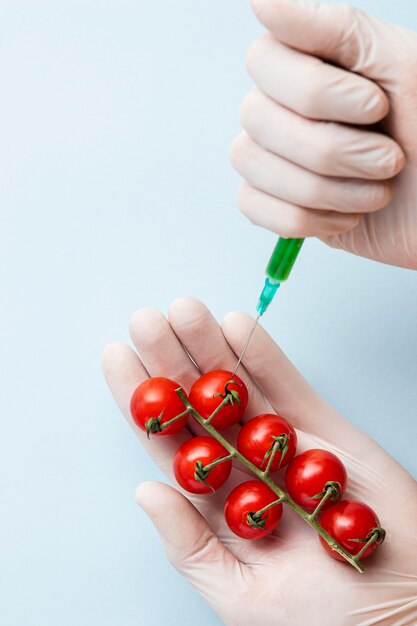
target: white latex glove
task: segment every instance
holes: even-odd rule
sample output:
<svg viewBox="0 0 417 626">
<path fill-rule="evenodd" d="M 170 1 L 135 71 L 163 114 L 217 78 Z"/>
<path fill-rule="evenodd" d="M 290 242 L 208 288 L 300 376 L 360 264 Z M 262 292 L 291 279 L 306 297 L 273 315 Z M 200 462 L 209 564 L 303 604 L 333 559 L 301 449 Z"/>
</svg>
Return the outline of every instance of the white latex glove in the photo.
<svg viewBox="0 0 417 626">
<path fill-rule="evenodd" d="M 234 140 L 231 157 L 234 166 L 247 182 L 238 190 L 238 204 L 243 213 L 254 223 L 286 237 L 318 236 L 332 246 L 386 263 L 417 269 L 417 34 L 383 22 L 357 9 L 341 4 L 315 4 L 306 0 L 252 0 L 254 11 L 269 32 L 251 46 L 247 59 L 248 71 L 258 87 L 242 102 L 241 119 L 246 132 Z"/>
<path fill-rule="evenodd" d="M 298 430 L 299 451 L 315 446 L 333 450 L 345 464 L 350 480 L 346 496 L 364 500 L 376 511 L 388 534 L 385 542 L 366 563 L 367 570 L 362 576 L 350 566 L 332 559 L 324 552 L 314 531 L 290 510 L 285 509 L 282 521 L 273 535 L 255 542 L 241 540 L 230 532 L 224 520 L 223 507 L 226 496 L 235 485 L 248 478 L 237 464 L 227 484 L 214 494 L 187 498 L 172 487 L 156 482 L 143 483 L 137 490 L 137 501 L 150 517 L 161 535 L 168 557 L 177 570 L 192 583 L 227 625 L 250 626 L 254 624 L 296 626 L 382 625 L 387 626 L 415 626 L 417 622 L 417 485 L 404 469 L 373 441 L 350 423 L 312 389 L 261 327 L 256 330 L 239 374 L 246 382 L 250 396 L 246 419 L 260 413 L 275 411 L 288 418 Z M 129 413 L 130 398 L 136 386 L 149 376 L 169 376 L 188 390 L 199 373 L 218 368 L 233 368 L 252 322 L 250 317 L 241 313 L 228 314 L 221 327 L 202 303 L 191 298 L 181 298 L 171 305 L 168 320 L 156 310 L 144 309 L 137 312 L 131 323 L 131 337 L 137 352 L 124 344 L 111 344 L 104 353 L 103 365 L 106 378 L 120 408 L 147 451 L 173 483 L 172 461 L 175 451 L 181 443 L 202 430 L 191 420 L 187 429 L 172 437 L 146 439 L 146 435 L 134 425 Z M 234 444 L 239 426 L 224 432 Z"/>
</svg>

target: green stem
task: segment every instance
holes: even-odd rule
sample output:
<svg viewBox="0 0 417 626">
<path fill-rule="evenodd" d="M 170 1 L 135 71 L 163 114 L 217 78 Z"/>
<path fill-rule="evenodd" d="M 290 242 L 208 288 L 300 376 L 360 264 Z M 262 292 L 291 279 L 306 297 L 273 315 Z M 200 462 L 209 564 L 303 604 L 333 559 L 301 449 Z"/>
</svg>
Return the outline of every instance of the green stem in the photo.
<svg viewBox="0 0 417 626">
<path fill-rule="evenodd" d="M 207 465 L 203 466 L 202 470 L 207 473 L 211 471 L 211 469 L 212 469 L 218 465 L 228 460 L 231 460 L 234 456 L 234 454 L 230 454 L 224 457 L 221 457 L 212 462 Z"/>
<path fill-rule="evenodd" d="M 331 484 L 327 485 L 326 484 L 325 493 L 317 506 L 314 510 L 309 516 L 311 520 L 312 520 L 316 519 L 319 513 L 327 501 L 327 500 L 333 496 L 335 496 L 336 490 Z"/>
<path fill-rule="evenodd" d="M 285 493 L 271 478 L 249 461 L 237 450 L 214 428 L 210 425 L 209 421 L 204 419 L 192 406 L 185 394 L 180 387 L 176 392 L 196 421 L 211 435 L 222 444 L 224 448 L 251 471 L 258 479 L 262 481 L 281 499 L 301 517 L 322 537 L 331 548 L 337 552 L 357 570 L 361 573 L 365 571 L 363 565 L 348 552 L 328 533 L 327 533 L 315 519 L 310 519 L 310 515 L 308 514 Z"/>
<path fill-rule="evenodd" d="M 227 395 L 218 406 L 210 416 L 210 417 L 203 421 L 206 425 L 210 425 L 210 424 L 213 419 L 220 411 L 223 407 L 230 403 L 230 397 Z M 189 405 L 193 412 L 194 412 L 193 406 Z"/>
<path fill-rule="evenodd" d="M 279 498 L 279 499 L 272 502 L 261 509 L 255 512 L 253 515 L 254 518 L 262 518 L 262 515 L 270 509 L 285 501 L 285 498 Z"/>
<path fill-rule="evenodd" d="M 192 408 L 187 408 L 184 412 L 175 417 L 170 420 L 160 424 L 160 426 L 162 430 L 166 428 L 177 421 L 193 412 Z"/>
<path fill-rule="evenodd" d="M 277 440 L 273 443 L 271 452 L 269 456 L 267 465 L 264 471 L 264 475 L 265 477 L 269 475 L 270 469 L 277 452 L 282 449 L 281 442 Z"/>
</svg>

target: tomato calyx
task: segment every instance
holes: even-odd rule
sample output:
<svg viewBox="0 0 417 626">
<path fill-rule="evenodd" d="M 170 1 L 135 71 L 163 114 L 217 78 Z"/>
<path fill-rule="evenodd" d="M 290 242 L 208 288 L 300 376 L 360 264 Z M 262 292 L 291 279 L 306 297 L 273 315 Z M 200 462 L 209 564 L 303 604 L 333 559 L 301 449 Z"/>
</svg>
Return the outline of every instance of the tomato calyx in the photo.
<svg viewBox="0 0 417 626">
<path fill-rule="evenodd" d="M 206 486 L 214 493 L 214 489 L 206 480 L 209 475 L 210 471 L 210 470 L 207 471 L 200 460 L 198 460 L 195 465 L 194 476 L 195 479 Z"/>
<path fill-rule="evenodd" d="M 266 527 L 266 521 L 268 517 L 267 511 L 278 505 L 281 505 L 285 498 L 281 497 L 268 504 L 261 509 L 255 512 L 251 511 L 243 514 L 243 520 L 246 514 L 246 523 L 253 528 L 262 529 L 271 534 L 271 533 Z"/>
<path fill-rule="evenodd" d="M 370 530 L 366 537 L 361 539 L 350 539 L 349 541 L 360 543 L 364 543 L 363 547 L 360 550 L 354 557 L 354 561 L 359 561 L 364 553 L 365 553 L 371 544 L 375 543 L 378 547 L 384 540 L 386 535 L 386 531 L 382 527 L 378 526 Z"/>
<path fill-rule="evenodd" d="M 243 518 L 247 524 L 251 527 L 255 529 L 259 529 L 264 530 L 270 534 L 272 534 L 266 528 L 266 520 L 268 516 L 263 514 L 259 515 L 259 513 L 255 512 L 248 512 L 245 519 L 245 515 L 244 513 Z"/>
<path fill-rule="evenodd" d="M 145 422 L 145 426 L 146 430 L 147 438 L 150 439 L 150 434 L 157 434 L 161 432 L 167 428 L 172 424 L 190 413 L 191 409 L 187 408 L 186 410 L 173 418 L 165 422 L 162 422 L 162 417 L 165 409 L 162 410 L 158 417 L 152 417 Z"/>
<path fill-rule="evenodd" d="M 282 433 L 281 435 L 277 436 L 272 436 L 273 442 L 265 454 L 261 465 L 261 469 L 266 463 L 267 465 L 265 472 L 267 474 L 271 466 L 276 453 L 280 451 L 281 455 L 277 470 L 279 470 L 282 464 L 284 458 L 288 451 L 288 442 L 290 435 L 286 433 Z"/>
<path fill-rule="evenodd" d="M 219 457 L 210 463 L 205 465 L 199 460 L 196 461 L 194 468 L 194 479 L 203 484 L 209 488 L 214 492 L 215 490 L 206 480 L 210 473 L 213 468 L 222 463 L 231 460 L 234 456 L 234 454 L 230 454 L 226 456 Z"/>
<path fill-rule="evenodd" d="M 235 401 L 237 402 L 240 407 L 241 401 L 240 396 L 238 391 L 233 389 L 229 389 L 229 384 L 233 384 L 237 385 L 238 384 L 235 380 L 231 379 L 231 380 L 227 381 L 224 388 L 224 393 L 218 393 L 214 394 L 214 397 L 218 396 L 229 403 L 233 406 Z"/>
<path fill-rule="evenodd" d="M 375 543 L 379 546 L 384 540 L 386 535 L 386 531 L 381 527 L 376 527 L 371 529 L 365 538 L 358 539 L 358 538 L 348 540 L 357 543 L 362 543 L 370 545 L 370 543 Z"/>
<path fill-rule="evenodd" d="M 164 408 L 159 415 L 158 417 L 153 417 L 146 421 L 145 424 L 147 438 L 150 439 L 150 434 L 156 434 L 162 432 L 163 428 L 162 427 L 161 420 L 164 412 Z"/>
<path fill-rule="evenodd" d="M 340 483 L 336 481 L 329 481 L 325 483 L 323 491 L 315 495 L 310 497 L 310 499 L 320 499 L 326 497 L 326 500 L 329 499 L 335 502 L 339 501 L 342 495 L 342 489 Z"/>
<path fill-rule="evenodd" d="M 232 379 L 227 381 L 224 388 L 224 393 L 216 392 L 212 398 L 219 397 L 223 400 L 221 402 L 213 412 L 204 422 L 209 425 L 212 421 L 215 416 L 222 410 L 225 405 L 231 404 L 233 407 L 235 402 L 241 407 L 241 399 L 238 391 L 233 389 L 229 389 L 229 385 L 232 384 L 238 385 L 239 383 Z"/>
</svg>

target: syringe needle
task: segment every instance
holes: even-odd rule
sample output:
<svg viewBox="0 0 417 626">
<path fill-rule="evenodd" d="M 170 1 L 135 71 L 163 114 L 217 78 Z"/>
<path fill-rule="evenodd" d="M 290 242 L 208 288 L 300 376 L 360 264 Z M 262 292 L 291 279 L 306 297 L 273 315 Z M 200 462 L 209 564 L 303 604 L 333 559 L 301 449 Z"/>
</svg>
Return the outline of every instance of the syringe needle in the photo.
<svg viewBox="0 0 417 626">
<path fill-rule="evenodd" d="M 265 283 L 260 296 L 257 306 L 257 311 L 258 315 L 255 320 L 249 336 L 237 362 L 236 366 L 233 372 L 234 377 L 242 361 L 260 318 L 265 312 L 271 303 L 281 283 L 287 279 L 303 244 L 304 239 L 285 239 L 280 236 L 272 254 L 265 272 L 266 276 Z"/>
<path fill-rule="evenodd" d="M 255 320 L 247 340 L 245 345 L 241 353 L 235 368 L 233 372 L 232 377 L 235 375 L 240 365 L 249 345 L 251 339 L 253 335 L 257 325 L 260 318 L 260 314 L 258 314 Z"/>
</svg>

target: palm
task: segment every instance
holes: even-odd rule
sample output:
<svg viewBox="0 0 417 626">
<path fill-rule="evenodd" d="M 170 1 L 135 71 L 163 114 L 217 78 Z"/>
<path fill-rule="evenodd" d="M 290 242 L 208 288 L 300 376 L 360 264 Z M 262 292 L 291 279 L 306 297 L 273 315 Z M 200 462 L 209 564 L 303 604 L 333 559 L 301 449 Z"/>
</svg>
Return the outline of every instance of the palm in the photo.
<svg viewBox="0 0 417 626">
<path fill-rule="evenodd" d="M 411 477 L 377 445 L 356 429 L 314 392 L 266 334 L 260 329 L 255 334 L 245 361 L 246 369 L 240 372 L 248 387 L 250 400 L 245 420 L 259 413 L 274 411 L 283 414 L 298 430 L 300 450 L 315 447 L 328 448 L 336 452 L 346 465 L 350 481 L 347 495 L 366 501 L 377 511 L 388 533 L 388 540 L 369 563 L 367 574 L 361 576 L 349 566 L 330 559 L 322 549 L 314 532 L 290 510 L 285 511 L 282 522 L 272 536 L 260 541 L 250 542 L 239 539 L 228 530 L 223 515 L 224 499 L 233 486 L 247 479 L 246 469 L 236 466 L 227 484 L 215 494 L 190 498 L 221 542 L 216 548 L 216 559 L 209 558 L 205 551 L 211 536 L 204 522 L 190 508 L 191 526 L 201 525 L 191 548 L 176 551 L 172 561 L 200 590 L 228 624 L 247 625 L 257 618 L 268 624 L 276 623 L 278 614 L 292 616 L 291 624 L 305 624 L 307 612 L 300 604 L 300 597 L 312 615 L 320 615 L 320 623 L 336 625 L 335 615 L 345 616 L 351 610 L 397 598 L 399 593 L 411 595 L 410 579 L 417 593 L 417 557 L 409 554 L 409 544 L 417 530 L 417 494 Z M 170 324 L 160 313 L 148 309 L 138 312 L 132 323 L 132 339 L 142 359 L 126 345 L 113 345 L 105 353 L 104 364 L 106 376 L 119 405 L 147 450 L 172 482 L 172 457 L 181 442 L 201 431 L 199 424 L 190 422 L 187 430 L 173 437 L 155 438 L 149 442 L 132 422 L 129 413 L 129 400 L 134 389 L 148 374 L 171 377 L 187 390 L 201 371 L 223 368 L 233 369 L 238 351 L 244 340 L 251 322 L 250 318 L 237 314 L 227 319 L 221 328 L 202 304 L 192 299 L 181 299 L 171 307 Z M 211 575 L 223 592 L 216 601 L 216 592 L 208 593 L 195 573 L 196 562 L 204 568 L 205 561 L 209 561 Z M 227 431 L 226 438 L 234 444 L 239 426 Z M 175 498 L 175 507 L 181 507 L 182 497 L 169 490 L 166 497 Z M 239 598 L 244 604 L 244 617 L 238 603 Z M 360 616 L 352 624 L 363 623 Z M 191 354 L 199 370 L 186 353 Z M 335 613 L 328 610 L 334 605 Z"/>
</svg>

